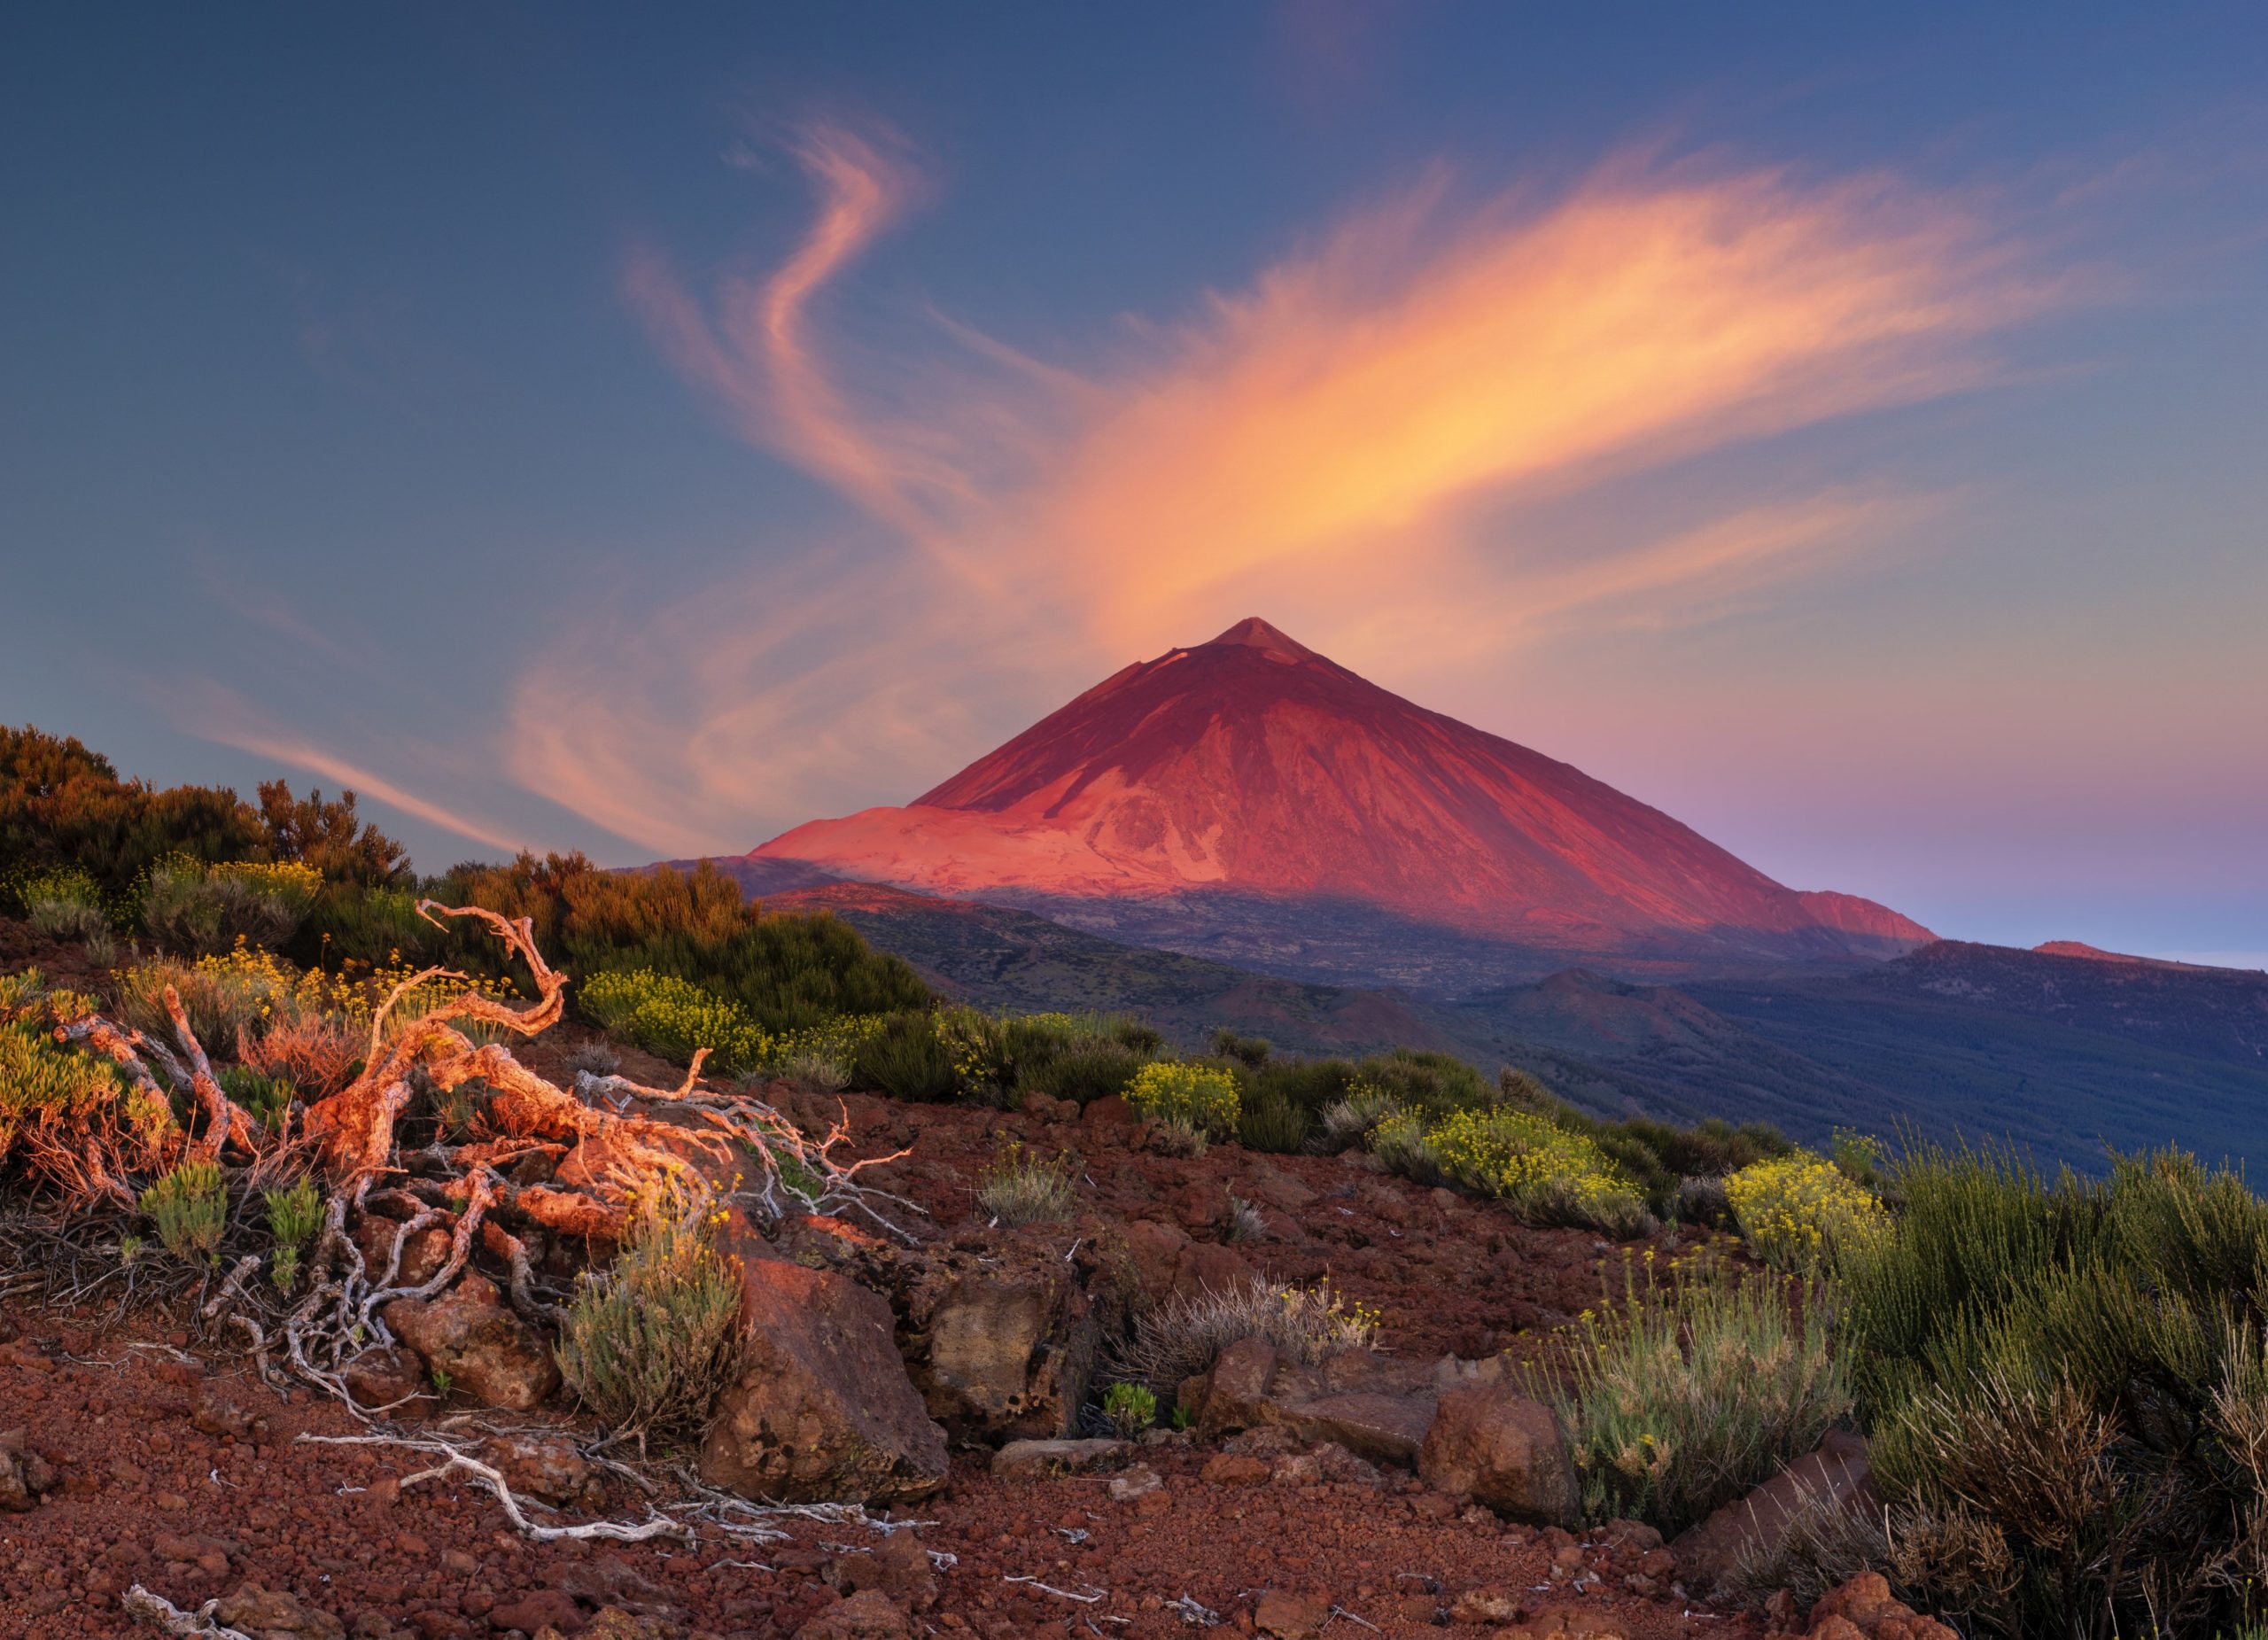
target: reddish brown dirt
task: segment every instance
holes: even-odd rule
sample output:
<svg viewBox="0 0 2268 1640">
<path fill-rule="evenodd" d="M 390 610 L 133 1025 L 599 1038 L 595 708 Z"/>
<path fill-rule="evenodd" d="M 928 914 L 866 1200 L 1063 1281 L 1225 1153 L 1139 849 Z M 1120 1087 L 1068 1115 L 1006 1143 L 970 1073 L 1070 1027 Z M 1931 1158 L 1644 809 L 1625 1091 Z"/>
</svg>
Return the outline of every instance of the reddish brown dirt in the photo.
<svg viewBox="0 0 2268 1640">
<path fill-rule="evenodd" d="M 184 1608 L 249 1581 L 284 1587 L 352 1626 L 370 1613 L 390 1630 L 431 1637 L 498 1635 L 491 1618 L 532 1599 L 571 1622 L 604 1599 L 665 1608 L 678 1622 L 733 1636 L 786 1634 L 837 1598 L 820 1572 L 842 1550 L 874 1541 L 859 1529 L 796 1524 L 792 1544 L 767 1548 L 532 1544 L 519 1538 L 484 1490 L 432 1482 L 400 1494 L 392 1484 L 423 1461 L 408 1452 L 293 1444 L 296 1434 L 353 1433 L 344 1410 L 297 1392 L 286 1404 L 245 1376 L 217 1376 L 221 1395 L 268 1419 L 266 1432 L 245 1442 L 199 1434 L 191 1425 L 200 1370 L 159 1340 L 58 1326 L 55 1317 L 15 1316 L 25 1334 L 0 1351 L 0 1427 L 25 1426 L 65 1483 L 28 1514 L 0 1515 L 0 1635 L 12 1640 L 144 1634 L 119 1613 L 116 1597 L 137 1580 Z M 1618 1594 L 1609 1586 L 1579 1596 L 1551 1582 L 1552 1549 L 1534 1532 L 1455 1507 L 1406 1481 L 1387 1487 L 1208 1484 L 1197 1476 L 1208 1451 L 1172 1446 L 1150 1457 L 1166 1484 L 1152 1499 L 1114 1503 L 1102 1479 L 1006 1483 L 963 1457 L 946 1494 L 918 1512 L 924 1546 L 952 1556 L 928 1622 L 984 1637 L 1081 1632 L 1080 1618 L 1126 1617 L 1107 1631 L 1139 1636 L 1189 1633 L 1166 1603 L 1189 1596 L 1247 1631 L 1256 1595 L 1273 1586 L 1315 1591 L 1392 1635 L 1441 1634 L 1404 1610 L 1432 1584 L 1451 1595 L 1487 1584 L 1612 1613 L 1641 1640 L 1689 1635 L 1732 1639 L 1762 1632 L 1753 1621 Z M 1106 1597 L 1087 1605 L 1004 1581 L 1013 1575 Z M 633 1513 L 620 1488 L 612 1506 Z M 1596 1549 L 1586 1564 L 1613 1566 Z"/>
<path fill-rule="evenodd" d="M 793 1542 L 758 1551 L 711 1538 L 696 1547 L 527 1543 L 479 1487 L 442 1481 L 397 1489 L 426 1460 L 406 1451 L 299 1444 L 296 1435 L 357 1433 L 346 1411 L 303 1389 L 279 1399 L 230 1352 L 149 1313 L 123 1322 L 0 1306 L 0 1433 L 21 1427 L 64 1481 L 27 1513 L 0 1515 L 0 1640 L 144 1634 L 119 1612 L 118 1595 L 136 1581 L 186 1608 L 251 1581 L 287 1589 L 365 1636 L 480 1638 L 540 1615 L 572 1634 L 602 1602 L 649 1607 L 691 1630 L 735 1636 L 788 1635 L 839 1597 L 822 1574 L 841 1555 L 876 1541 L 863 1529 L 793 1523 Z M 1494 1586 L 1538 1605 L 1570 1601 L 1619 1619 L 1636 1640 L 1758 1636 L 1757 1620 L 1627 1591 L 1627 1559 L 1595 1546 L 1581 1555 L 1389 1473 L 1384 1485 L 1207 1482 L 1199 1473 L 1213 1450 L 1175 1441 L 1143 1455 L 1165 1481 L 1149 1498 L 1114 1502 L 1104 1478 L 1009 1483 L 990 1475 L 982 1452 L 958 1455 L 949 1488 L 918 1511 L 922 1543 L 949 1559 L 917 1634 L 1168 1636 L 1193 1632 L 1169 1604 L 1187 1597 L 1249 1634 L 1258 1596 L 1273 1587 L 1318 1595 L 1386 1636 L 1435 1636 L 1433 1598 Z M 944 1231 L 971 1222 L 975 1171 L 1008 1137 L 1079 1161 L 1081 1216 L 1066 1241 L 1122 1220 L 1165 1218 L 1201 1241 L 1222 1241 L 1231 1194 L 1259 1207 L 1262 1231 L 1230 1250 L 1278 1279 L 1322 1280 L 1383 1314 L 1383 1347 L 1412 1358 L 1538 1350 L 1555 1326 L 1596 1301 L 1628 1255 L 1582 1232 L 1521 1228 L 1497 1209 L 1367 1171 L 1357 1159 L 1266 1156 L 1224 1145 L 1195 1160 L 1161 1157 L 1138 1149 L 1131 1127 L 857 1097 L 844 1100 L 860 1154 L 912 1146 L 882 1179 L 922 1203 Z M 199 1399 L 215 1396 L 267 1421 L 245 1438 L 203 1433 L 191 1422 Z M 525 1054 L 555 1078 L 587 1032 L 564 1027 Z M 673 1084 L 679 1072 L 625 1049 L 625 1073 Z M 615 1481 L 605 1502 L 617 1519 L 639 1514 L 636 1493 Z M 1027 1577 L 1099 1600 L 1077 1602 L 1007 1578 Z"/>
</svg>

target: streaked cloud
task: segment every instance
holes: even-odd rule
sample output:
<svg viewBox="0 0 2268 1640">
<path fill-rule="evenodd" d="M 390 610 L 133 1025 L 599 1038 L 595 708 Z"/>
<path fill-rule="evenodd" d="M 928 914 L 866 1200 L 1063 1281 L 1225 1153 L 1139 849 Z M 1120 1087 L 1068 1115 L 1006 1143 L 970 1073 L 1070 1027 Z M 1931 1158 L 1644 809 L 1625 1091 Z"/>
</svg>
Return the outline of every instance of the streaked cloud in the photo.
<svg viewBox="0 0 2268 1640">
<path fill-rule="evenodd" d="M 986 747 L 972 726 L 1053 705 L 1064 689 L 1258 611 L 1356 666 L 1392 662 L 1397 643 L 1436 648 L 1445 620 L 1477 660 L 1518 647 L 1543 624 L 1690 621 L 1837 562 L 1917 503 L 1882 487 L 1783 481 L 1682 523 L 1566 549 L 1522 510 L 1539 501 L 1849 415 L 1964 392 L 1999 376 L 1988 338 L 2058 299 L 1969 206 L 1874 177 L 1817 183 L 1781 170 L 1627 160 L 1557 191 L 1470 199 L 1444 169 L 1359 211 L 1176 323 L 1127 324 L 1078 360 L 1041 360 L 956 322 L 939 324 L 934 354 L 887 360 L 830 339 L 824 296 L 918 196 L 915 168 L 852 132 L 820 128 L 795 145 L 819 202 L 811 230 L 773 273 L 695 291 L 657 252 L 633 258 L 625 289 L 665 355 L 754 444 L 828 483 L 897 546 L 835 575 L 821 547 L 786 600 L 755 577 L 578 639 L 574 664 L 540 663 L 520 690 L 572 732 L 517 717 L 512 767 L 524 783 L 629 838 L 677 853 L 740 849 L 812 814 L 904 797 Z M 818 649 L 796 639 L 822 627 L 836 639 Z"/>
<path fill-rule="evenodd" d="M 473 842 L 511 853 L 528 844 L 526 840 L 490 821 L 460 812 L 426 798 L 277 723 L 232 689 L 212 680 L 168 680 L 160 701 L 181 732 L 316 775 L 337 785 Z"/>
</svg>

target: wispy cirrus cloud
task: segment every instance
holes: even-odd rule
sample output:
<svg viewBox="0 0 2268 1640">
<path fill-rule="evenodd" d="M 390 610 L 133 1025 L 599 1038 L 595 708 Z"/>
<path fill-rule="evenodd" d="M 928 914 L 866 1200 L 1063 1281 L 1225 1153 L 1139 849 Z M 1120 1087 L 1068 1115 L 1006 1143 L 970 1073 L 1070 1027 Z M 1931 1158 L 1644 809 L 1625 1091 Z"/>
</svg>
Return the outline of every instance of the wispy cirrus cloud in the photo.
<svg viewBox="0 0 2268 1640">
<path fill-rule="evenodd" d="M 530 841 L 486 819 L 465 814 L 421 796 L 283 725 L 229 688 L 211 679 L 168 679 L 158 698 L 181 732 L 313 774 L 466 839 L 513 854 Z"/>
<path fill-rule="evenodd" d="M 742 847 L 814 812 L 901 797 L 984 747 L 969 726 L 1054 703 L 1052 691 L 1254 612 L 1299 611 L 1299 635 L 1360 665 L 1454 625 L 1468 645 L 1518 645 L 1542 623 L 1674 621 L 1830 562 L 1914 500 L 1861 486 L 1757 494 L 1696 521 L 1559 555 L 1520 521 L 1519 504 L 1852 414 L 1958 393 L 1996 378 L 1989 337 L 2060 299 L 1972 209 L 1877 178 L 1813 183 L 1780 170 L 1622 161 L 1557 192 L 1463 200 L 1443 170 L 1360 211 L 1176 323 L 1124 326 L 1083 361 L 1038 361 L 959 325 L 940 325 L 936 354 L 883 361 L 828 343 L 819 299 L 917 197 L 913 169 L 851 132 L 806 131 L 795 148 L 819 201 L 810 232 L 772 274 L 697 293 L 655 252 L 633 259 L 625 290 L 668 359 L 753 443 L 827 482 L 900 546 L 837 576 L 817 553 L 786 607 L 758 587 L 708 588 L 638 628 L 598 636 L 603 664 L 540 664 L 523 680 L 515 771 L 524 783 L 631 838 L 681 852 Z M 540 734 L 536 704 L 566 702 L 576 734 Z M 796 657 L 814 625 L 839 634 L 816 671 Z M 890 757 L 809 757 L 809 746 L 889 748 Z"/>
</svg>

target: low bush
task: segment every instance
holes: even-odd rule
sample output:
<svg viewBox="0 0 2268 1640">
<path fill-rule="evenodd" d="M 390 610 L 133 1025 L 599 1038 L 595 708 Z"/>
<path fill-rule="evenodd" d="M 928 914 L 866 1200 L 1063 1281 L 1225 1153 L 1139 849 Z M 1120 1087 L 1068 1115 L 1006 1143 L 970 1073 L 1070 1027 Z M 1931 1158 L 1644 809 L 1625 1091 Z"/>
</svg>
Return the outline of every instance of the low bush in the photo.
<svg viewBox="0 0 2268 1640">
<path fill-rule="evenodd" d="M 112 934 L 112 921 L 93 877 L 76 867 L 44 871 L 25 880 L 17 893 L 27 921 L 34 931 L 46 938 L 86 941 L 100 939 Z"/>
<path fill-rule="evenodd" d="M 1892 1166 L 1891 1187 L 1903 1206 L 1891 1226 L 1841 1258 L 1837 1279 L 1839 1341 L 1869 1434 L 1875 1472 L 1890 1504 L 1891 1551 L 1899 1576 L 1978 1633 L 2211 1636 L 2261 1620 L 2268 1564 L 2268 1209 L 2238 1178 L 2173 1152 L 2118 1160 L 2108 1181 L 2045 1178 L 2003 1153 L 1920 1150 Z"/>
<path fill-rule="evenodd" d="M 1369 1151 L 1390 1171 L 1425 1185 L 1440 1185 L 1448 1178 L 1440 1157 L 1431 1146 L 1426 1120 L 1421 1113 L 1393 1107 L 1370 1127 L 1363 1141 Z"/>
<path fill-rule="evenodd" d="M 1234 1133 L 1241 1111 L 1237 1083 L 1228 1072 L 1184 1061 L 1159 1061 L 1142 1066 L 1127 1085 L 1124 1098 L 1136 1113 L 1168 1123 L 1179 1123 L 1204 1135 Z"/>
<path fill-rule="evenodd" d="M 307 1010 L 280 1019 L 271 1016 L 257 1034 L 245 1033 L 237 1039 L 240 1061 L 251 1069 L 289 1082 L 299 1096 L 311 1104 L 343 1089 L 359 1069 L 367 1046 L 367 1035 L 353 1031 L 339 1014 L 322 1010 Z"/>
<path fill-rule="evenodd" d="M 77 1121 L 122 1100 L 127 1085 L 111 1061 L 59 1044 L 53 1038 L 56 1019 L 82 1012 L 83 999 L 49 991 L 37 969 L 0 979 L 0 1162 L 5 1160 L 24 1132 L 50 1124 Z"/>
<path fill-rule="evenodd" d="M 1473 1067 L 1446 1053 L 1399 1049 L 1389 1053 L 1367 1057 L 1354 1068 L 1354 1079 L 1388 1096 L 1399 1106 L 1435 1117 L 1485 1108 L 1494 1102 L 1491 1087 Z"/>
<path fill-rule="evenodd" d="M 1717 1274 L 1687 1279 L 1664 1290 L 1629 1285 L 1620 1303 L 1585 1315 L 1569 1342 L 1564 1380 L 1531 1374 L 1539 1395 L 1554 1405 L 1570 1437 L 1589 1519 L 1640 1518 L 1671 1535 L 1768 1480 L 1789 1461 L 1809 1450 L 1852 1402 L 1821 1305 L 1794 1300 L 1780 1280 Z"/>
<path fill-rule="evenodd" d="M 209 1258 L 220 1245 L 227 1224 L 228 1197 L 219 1165 L 209 1160 L 193 1159 L 180 1162 L 141 1192 L 139 1207 L 151 1220 L 162 1246 L 179 1258 Z"/>
<path fill-rule="evenodd" d="M 990 1216 L 1004 1225 L 1060 1222 L 1068 1217 L 1076 1201 L 1076 1166 L 1067 1154 L 1045 1160 L 1016 1140 L 1007 1141 L 979 1173 L 976 1192 L 977 1205 Z"/>
<path fill-rule="evenodd" d="M 630 1234 L 611 1267 L 581 1277 L 562 1324 L 555 1352 L 563 1377 L 579 1400 L 617 1432 L 640 1438 L 691 1436 L 705 1426 L 718 1395 L 730 1381 L 738 1361 L 741 1287 L 736 1271 L 715 1244 L 719 1215 L 704 1190 L 675 1180 L 642 1199 Z"/>
<path fill-rule="evenodd" d="M 1310 1131 L 1310 1120 L 1306 1111 L 1278 1094 L 1268 1094 L 1248 1101 L 1239 1114 L 1237 1129 L 1239 1141 L 1249 1149 L 1283 1154 L 1296 1153 L 1302 1149 Z"/>
<path fill-rule="evenodd" d="M 1073 1100 L 1084 1107 L 1101 1098 L 1122 1094 L 1146 1060 L 1144 1053 L 1115 1038 L 1073 1045 L 1056 1055 L 1035 1077 L 1040 1088 L 1057 1098 Z"/>
<path fill-rule="evenodd" d="M 1102 1399 L 1102 1412 L 1106 1422 L 1121 1439 L 1134 1440 L 1156 1421 L 1158 1397 L 1146 1387 L 1131 1383 L 1119 1383 L 1111 1385 Z"/>
<path fill-rule="evenodd" d="M 128 968 L 116 976 L 120 1022 L 166 1042 L 173 1040 L 173 1024 L 163 997 L 167 985 L 174 988 L 199 1040 L 217 1050 L 258 1032 L 272 1021 L 321 1009 L 321 1002 L 302 995 L 298 972 L 269 953 L 238 951 L 191 962 L 179 958 L 159 958 Z"/>
<path fill-rule="evenodd" d="M 903 1100 L 931 1102 L 951 1098 L 960 1085 L 957 1068 L 927 1013 L 908 1012 L 888 1015 L 881 1026 L 857 1045 L 849 1061 L 853 1084 Z"/>
<path fill-rule="evenodd" d="M 1589 1227 L 1620 1239 L 1645 1233 L 1654 1226 L 1643 1197 L 1592 1141 L 1521 1109 L 1503 1107 L 1455 1113 L 1425 1131 L 1425 1146 L 1445 1175 L 1464 1187 L 1500 1200 L 1524 1223 Z"/>
<path fill-rule="evenodd" d="M 263 948 L 281 947 L 293 935 L 314 905 L 323 884 L 321 874 L 313 867 L 292 862 L 229 862 L 210 865 L 178 857 L 151 869 L 142 898 L 142 926 L 164 949 L 179 953 L 214 954 L 244 944 Z"/>
<path fill-rule="evenodd" d="M 1327 1286 L 1308 1288 L 1276 1284 L 1257 1276 L 1225 1286 L 1172 1296 L 1138 1314 L 1130 1337 L 1116 1352 L 1113 1376 L 1145 1385 L 1162 1397 L 1172 1398 L 1184 1380 L 1208 1370 L 1223 1349 L 1244 1337 L 1263 1336 L 1286 1358 L 1312 1365 L 1336 1353 L 1374 1347 L 1379 1317 L 1376 1311 L 1348 1302 Z"/>
<path fill-rule="evenodd" d="M 1365 1142 L 1380 1123 L 1402 1112 L 1391 1093 L 1358 1081 L 1340 1098 L 1324 1108 L 1321 1125 L 1324 1148 L 1335 1153 Z"/>
<path fill-rule="evenodd" d="M 1724 1178 L 1725 1195 L 1741 1234 L 1759 1260 L 1776 1270 L 1808 1277 L 1830 1271 L 1844 1258 L 1887 1229 L 1890 1219 L 1877 1198 L 1832 1162 L 1800 1149 L 1780 1158 L 1753 1163 Z"/>
<path fill-rule="evenodd" d="M 581 1009 L 607 1030 L 663 1058 L 685 1065 L 701 1047 L 711 1050 L 707 1068 L 722 1076 L 740 1075 L 768 1064 L 776 1045 L 774 1038 L 736 1002 L 673 976 L 639 970 L 598 972 L 584 983 L 579 994 Z"/>
<path fill-rule="evenodd" d="M 540 946 L 566 970 L 589 977 L 607 970 L 643 970 L 686 983 L 739 1006 L 758 1028 L 774 1036 L 823 1024 L 837 1017 L 928 1008 L 935 1000 L 928 988 L 901 958 L 875 952 L 847 924 L 829 914 L 771 914 L 747 900 L 737 882 L 706 861 L 687 873 L 665 867 L 640 872 L 603 871 L 579 854 L 541 859 L 524 854 L 507 867 L 460 867 L 438 886 L 451 903 L 470 901 L 512 916 L 532 918 Z M 474 929 L 460 927 L 447 935 L 453 963 L 496 973 L 494 945 Z"/>
</svg>

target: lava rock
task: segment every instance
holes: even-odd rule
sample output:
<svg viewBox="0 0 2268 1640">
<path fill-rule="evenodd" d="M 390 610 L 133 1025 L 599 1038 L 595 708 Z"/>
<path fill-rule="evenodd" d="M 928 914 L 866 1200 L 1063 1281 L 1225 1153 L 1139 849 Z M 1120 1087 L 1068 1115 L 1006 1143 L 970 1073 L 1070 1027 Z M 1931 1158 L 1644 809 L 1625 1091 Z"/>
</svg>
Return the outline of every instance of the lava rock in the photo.
<svg viewBox="0 0 2268 1640">
<path fill-rule="evenodd" d="M 1474 1383 L 1444 1394 L 1418 1455 L 1419 1477 L 1441 1493 L 1471 1498 L 1513 1519 L 1548 1526 L 1573 1522 L 1579 1499 L 1575 1472 L 1565 1440 L 1550 1409 L 1501 1381 Z"/>
<path fill-rule="evenodd" d="M 948 1466 L 944 1432 L 931 1420 L 897 1349 L 890 1310 L 885 1301 L 841 1274 L 782 1261 L 735 1209 L 720 1240 L 741 1272 L 745 1341 L 740 1372 L 724 1392 L 701 1453 L 700 1473 L 711 1484 L 751 1497 L 786 1502 L 877 1502 L 923 1497 L 944 1484 Z"/>
<path fill-rule="evenodd" d="M 386 1325 L 432 1369 L 447 1373 L 452 1387 L 481 1405 L 526 1411 L 540 1403 L 557 1387 L 561 1379 L 547 1340 L 504 1304 L 495 1285 L 485 1278 L 468 1271 L 445 1294 L 434 1300 L 398 1299 L 382 1308 Z"/>
</svg>

